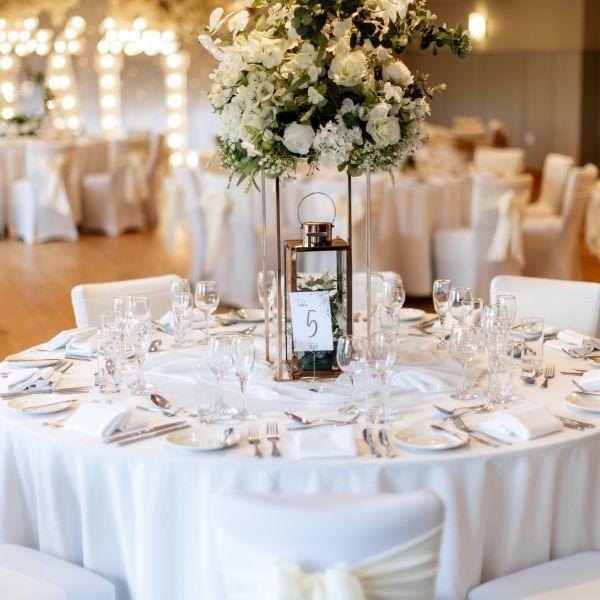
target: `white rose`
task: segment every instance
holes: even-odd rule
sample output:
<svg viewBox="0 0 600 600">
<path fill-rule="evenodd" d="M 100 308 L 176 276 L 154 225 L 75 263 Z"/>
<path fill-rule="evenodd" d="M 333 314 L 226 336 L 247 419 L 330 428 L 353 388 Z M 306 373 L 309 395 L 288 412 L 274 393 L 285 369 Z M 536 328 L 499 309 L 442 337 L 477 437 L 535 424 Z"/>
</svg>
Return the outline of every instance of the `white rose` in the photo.
<svg viewBox="0 0 600 600">
<path fill-rule="evenodd" d="M 244 65 L 242 58 L 238 55 L 227 55 L 221 63 L 218 70 L 220 80 L 224 86 L 231 87 L 237 84 L 241 76 Z"/>
<path fill-rule="evenodd" d="M 368 121 L 366 127 L 367 132 L 372 138 L 377 148 L 378 147 L 383 147 L 398 143 L 400 141 L 401 133 L 400 126 L 397 119 L 393 117 L 387 117 Z"/>
<path fill-rule="evenodd" d="M 294 122 L 287 126 L 284 132 L 283 141 L 284 145 L 290 152 L 301 155 L 306 155 L 310 149 L 315 135 L 314 131 L 310 125 L 304 125 Z"/>
<path fill-rule="evenodd" d="M 403 62 L 398 60 L 387 65 L 383 68 L 382 73 L 384 79 L 398 85 L 405 87 L 413 83 L 414 79 L 409 69 Z"/>
<path fill-rule="evenodd" d="M 367 62 L 364 54 L 360 51 L 352 51 L 343 55 L 336 55 L 331 63 L 328 75 L 336 84 L 347 87 L 352 87 L 362 82 L 367 72 Z"/>
<path fill-rule="evenodd" d="M 271 46 L 263 49 L 263 54 L 262 63 L 265 68 L 270 69 L 280 65 L 283 60 L 284 55 L 282 49 L 277 46 Z"/>
</svg>

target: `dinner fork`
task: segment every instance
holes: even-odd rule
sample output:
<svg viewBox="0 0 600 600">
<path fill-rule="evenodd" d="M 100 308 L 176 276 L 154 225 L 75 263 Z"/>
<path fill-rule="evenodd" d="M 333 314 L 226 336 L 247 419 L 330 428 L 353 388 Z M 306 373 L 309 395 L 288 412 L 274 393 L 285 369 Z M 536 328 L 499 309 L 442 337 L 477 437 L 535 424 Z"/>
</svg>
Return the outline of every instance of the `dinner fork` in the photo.
<svg viewBox="0 0 600 600">
<path fill-rule="evenodd" d="M 261 438 L 257 427 L 250 427 L 248 433 L 248 442 L 252 445 L 254 445 L 255 449 L 254 454 L 255 458 L 263 458 L 263 455 L 260 449 L 260 444 Z"/>
<path fill-rule="evenodd" d="M 549 364 L 545 366 L 544 375 L 544 380 L 541 385 L 540 387 L 543 388 L 547 388 L 548 386 L 548 380 L 555 377 L 555 368 L 554 364 Z"/>
<path fill-rule="evenodd" d="M 489 446 L 496 447 L 500 447 L 506 445 L 510 445 L 510 442 L 505 442 L 482 432 L 476 431 L 471 428 L 463 421 L 461 417 L 457 415 L 451 419 L 455 426 L 459 429 L 475 439 Z"/>
<path fill-rule="evenodd" d="M 277 446 L 277 442 L 279 441 L 280 435 L 278 430 L 278 426 L 276 422 L 267 422 L 266 436 L 267 440 L 271 441 L 272 445 L 272 449 L 271 456 L 276 457 L 280 457 L 281 455 L 279 450 Z"/>
</svg>

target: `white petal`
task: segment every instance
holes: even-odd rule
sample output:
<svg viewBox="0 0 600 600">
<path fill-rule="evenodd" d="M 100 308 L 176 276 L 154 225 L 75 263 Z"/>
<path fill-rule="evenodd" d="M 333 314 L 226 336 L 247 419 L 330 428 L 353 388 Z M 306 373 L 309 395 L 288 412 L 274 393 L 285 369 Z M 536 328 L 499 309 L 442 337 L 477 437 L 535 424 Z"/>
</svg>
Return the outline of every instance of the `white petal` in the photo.
<svg viewBox="0 0 600 600">
<path fill-rule="evenodd" d="M 209 21 L 209 29 L 212 33 L 221 25 L 220 21 L 224 11 L 223 7 L 219 7 L 214 9 L 211 13 Z"/>
</svg>

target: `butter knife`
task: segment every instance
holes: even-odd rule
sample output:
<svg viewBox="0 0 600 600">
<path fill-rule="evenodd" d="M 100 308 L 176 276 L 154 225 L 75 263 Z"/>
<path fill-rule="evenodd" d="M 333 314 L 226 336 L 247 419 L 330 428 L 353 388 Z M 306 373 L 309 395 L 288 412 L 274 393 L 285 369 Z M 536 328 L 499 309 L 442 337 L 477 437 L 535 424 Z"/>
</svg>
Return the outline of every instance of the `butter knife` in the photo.
<svg viewBox="0 0 600 600">
<path fill-rule="evenodd" d="M 145 440 L 153 438 L 183 429 L 191 427 L 191 423 L 184 423 L 177 426 L 172 426 L 168 428 L 153 432 L 130 439 L 124 440 L 117 443 L 118 446 L 121 447 L 134 443 Z"/>
<path fill-rule="evenodd" d="M 114 434 L 103 439 L 103 443 L 110 443 L 127 440 L 130 438 L 135 438 L 143 435 L 150 434 L 181 425 L 188 422 L 182 420 L 144 428 L 133 432 L 125 432 Z"/>
</svg>

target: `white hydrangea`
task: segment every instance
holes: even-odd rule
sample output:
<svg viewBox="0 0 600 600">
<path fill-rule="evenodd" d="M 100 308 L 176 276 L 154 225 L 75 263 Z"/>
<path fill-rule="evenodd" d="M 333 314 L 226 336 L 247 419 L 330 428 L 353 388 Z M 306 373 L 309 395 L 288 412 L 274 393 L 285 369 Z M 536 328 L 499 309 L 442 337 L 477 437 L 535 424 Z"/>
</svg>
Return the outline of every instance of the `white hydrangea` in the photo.
<svg viewBox="0 0 600 600">
<path fill-rule="evenodd" d="M 316 134 L 313 142 L 313 146 L 320 156 L 320 160 L 325 166 L 336 167 L 346 163 L 354 147 L 363 144 L 361 129 L 357 127 L 349 128 L 342 122 L 336 122 L 330 121 L 325 126 L 321 126 Z"/>
</svg>

